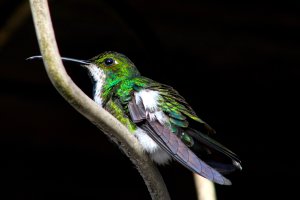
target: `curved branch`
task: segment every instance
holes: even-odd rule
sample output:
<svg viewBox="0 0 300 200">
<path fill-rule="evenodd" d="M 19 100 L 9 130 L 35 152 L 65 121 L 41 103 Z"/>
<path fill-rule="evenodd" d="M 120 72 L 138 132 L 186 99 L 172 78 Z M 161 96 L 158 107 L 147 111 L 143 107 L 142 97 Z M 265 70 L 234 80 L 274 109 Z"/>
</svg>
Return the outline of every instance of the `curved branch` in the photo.
<svg viewBox="0 0 300 200">
<path fill-rule="evenodd" d="M 43 56 L 45 68 L 52 83 L 58 91 L 74 108 L 88 119 L 111 138 L 124 152 L 136 166 L 139 172 L 143 178 L 153 199 L 158 200 L 166 200 L 170 199 L 167 189 L 160 174 L 148 156 L 143 152 L 141 147 L 133 135 L 129 133 L 127 129 L 117 120 L 110 114 L 99 106 L 82 92 L 73 82 L 66 72 L 61 60 L 55 38 L 49 11 L 47 0 L 30 0 L 31 10 L 33 17 L 37 36 L 42 56 Z"/>
</svg>

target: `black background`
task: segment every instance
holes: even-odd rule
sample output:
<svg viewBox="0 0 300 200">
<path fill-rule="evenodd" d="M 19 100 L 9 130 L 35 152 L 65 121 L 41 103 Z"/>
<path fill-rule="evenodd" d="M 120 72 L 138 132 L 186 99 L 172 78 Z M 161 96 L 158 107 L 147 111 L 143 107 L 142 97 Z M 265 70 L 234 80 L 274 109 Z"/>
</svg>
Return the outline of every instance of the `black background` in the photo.
<svg viewBox="0 0 300 200">
<path fill-rule="evenodd" d="M 88 59 L 104 51 L 111 50 L 126 54 L 134 62 L 143 75 L 174 87 L 184 96 L 201 118 L 217 130 L 216 138 L 239 155 L 243 163 L 244 170 L 227 176 L 234 182 L 232 186 L 216 186 L 218 199 L 242 199 L 291 198 L 298 194 L 296 186 L 299 178 L 298 135 L 298 122 L 300 47 L 300 4 L 253 3 L 238 3 L 179 1 L 139 1 L 135 0 L 119 1 L 98 1 L 94 0 L 76 1 L 66 0 L 56 1 L 52 0 L 50 4 L 55 31 L 61 55 L 82 59 Z M 0 199 L 150 199 L 142 179 L 126 156 L 95 127 L 73 109 L 55 90 L 47 77 L 42 62 L 27 62 L 25 58 L 39 53 L 32 20 L 30 14 L 0 48 L 0 120 L 1 124 L 0 143 Z M 172 199 L 196 199 L 191 172 L 174 162 L 170 165 L 159 168 L 168 187 Z M 92 91 L 92 85 L 85 71 L 76 65 L 66 64 L 67 70 L 76 83 L 90 96 Z M 21 1 L 5 0 L 0 2 L 0 32 L 5 27 Z"/>
</svg>

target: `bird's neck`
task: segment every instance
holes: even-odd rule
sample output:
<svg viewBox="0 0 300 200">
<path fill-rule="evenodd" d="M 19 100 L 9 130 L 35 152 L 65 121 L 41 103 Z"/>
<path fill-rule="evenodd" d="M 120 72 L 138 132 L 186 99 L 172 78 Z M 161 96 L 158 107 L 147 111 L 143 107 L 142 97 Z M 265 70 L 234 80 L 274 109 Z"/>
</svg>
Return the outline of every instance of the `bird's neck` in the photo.
<svg viewBox="0 0 300 200">
<path fill-rule="evenodd" d="M 104 73 L 102 75 L 100 72 L 100 76 L 97 76 L 97 79 L 93 78 L 94 82 L 94 86 L 93 97 L 94 100 L 99 106 L 104 107 L 108 100 L 112 97 L 115 92 L 121 89 L 122 81 L 123 82 L 127 80 L 128 79 L 123 78 L 113 77 L 108 75 Z"/>
<path fill-rule="evenodd" d="M 132 74 L 132 76 L 124 76 L 120 77 L 115 75 L 115 74 L 106 73 L 98 67 L 97 66 L 92 64 L 88 67 L 90 75 L 94 83 L 94 87 L 93 96 L 94 100 L 99 106 L 104 107 L 107 102 L 113 95 L 113 93 L 118 93 L 118 96 L 122 99 L 127 97 L 127 92 L 131 93 L 129 92 L 132 90 L 132 86 L 134 82 L 133 78 L 139 76 L 139 72 L 138 74 Z M 125 94 L 126 97 L 124 97 L 124 92 Z"/>
<path fill-rule="evenodd" d="M 88 68 L 90 76 L 94 84 L 93 93 L 93 98 L 96 103 L 100 106 L 102 107 L 103 101 L 101 97 L 101 95 L 103 92 L 103 88 L 105 84 L 107 77 L 103 70 L 99 69 L 96 65 L 90 65 Z"/>
</svg>

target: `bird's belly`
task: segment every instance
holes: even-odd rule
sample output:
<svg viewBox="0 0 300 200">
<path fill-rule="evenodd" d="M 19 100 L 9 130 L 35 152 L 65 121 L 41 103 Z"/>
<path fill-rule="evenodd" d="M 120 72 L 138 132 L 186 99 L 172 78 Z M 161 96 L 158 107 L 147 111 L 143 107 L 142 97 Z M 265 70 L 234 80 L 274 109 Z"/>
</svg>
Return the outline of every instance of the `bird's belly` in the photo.
<svg viewBox="0 0 300 200">
<path fill-rule="evenodd" d="M 142 147 L 146 152 L 150 154 L 151 159 L 157 163 L 158 164 L 167 164 L 171 159 L 171 158 L 166 151 L 165 151 L 151 138 L 148 135 L 145 131 L 139 128 L 134 133 Z"/>
</svg>

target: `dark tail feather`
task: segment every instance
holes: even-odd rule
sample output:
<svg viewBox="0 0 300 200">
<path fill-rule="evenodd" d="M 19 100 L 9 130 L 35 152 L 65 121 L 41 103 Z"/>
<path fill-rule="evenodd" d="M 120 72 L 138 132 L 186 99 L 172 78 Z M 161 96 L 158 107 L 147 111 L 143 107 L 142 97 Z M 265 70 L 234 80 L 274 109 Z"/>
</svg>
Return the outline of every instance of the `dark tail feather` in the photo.
<svg viewBox="0 0 300 200">
<path fill-rule="evenodd" d="M 227 164 L 211 160 L 205 160 L 206 163 L 215 169 L 222 174 L 228 174 L 235 171 L 238 168 L 235 165 L 231 164 Z"/>
<path fill-rule="evenodd" d="M 210 152 L 208 153 L 223 155 L 222 157 L 224 157 L 224 155 L 231 160 L 230 164 L 223 163 L 222 161 L 218 162 L 216 158 L 216 161 L 206 160 L 207 163 L 222 173 L 228 173 L 233 171 L 237 169 L 242 170 L 241 162 L 237 156 L 237 155 L 227 148 L 221 144 L 202 133 L 196 130 L 190 128 L 184 131 L 191 136 L 196 140 L 195 142 L 199 143 L 199 146 L 206 149 L 206 152 Z"/>
</svg>

